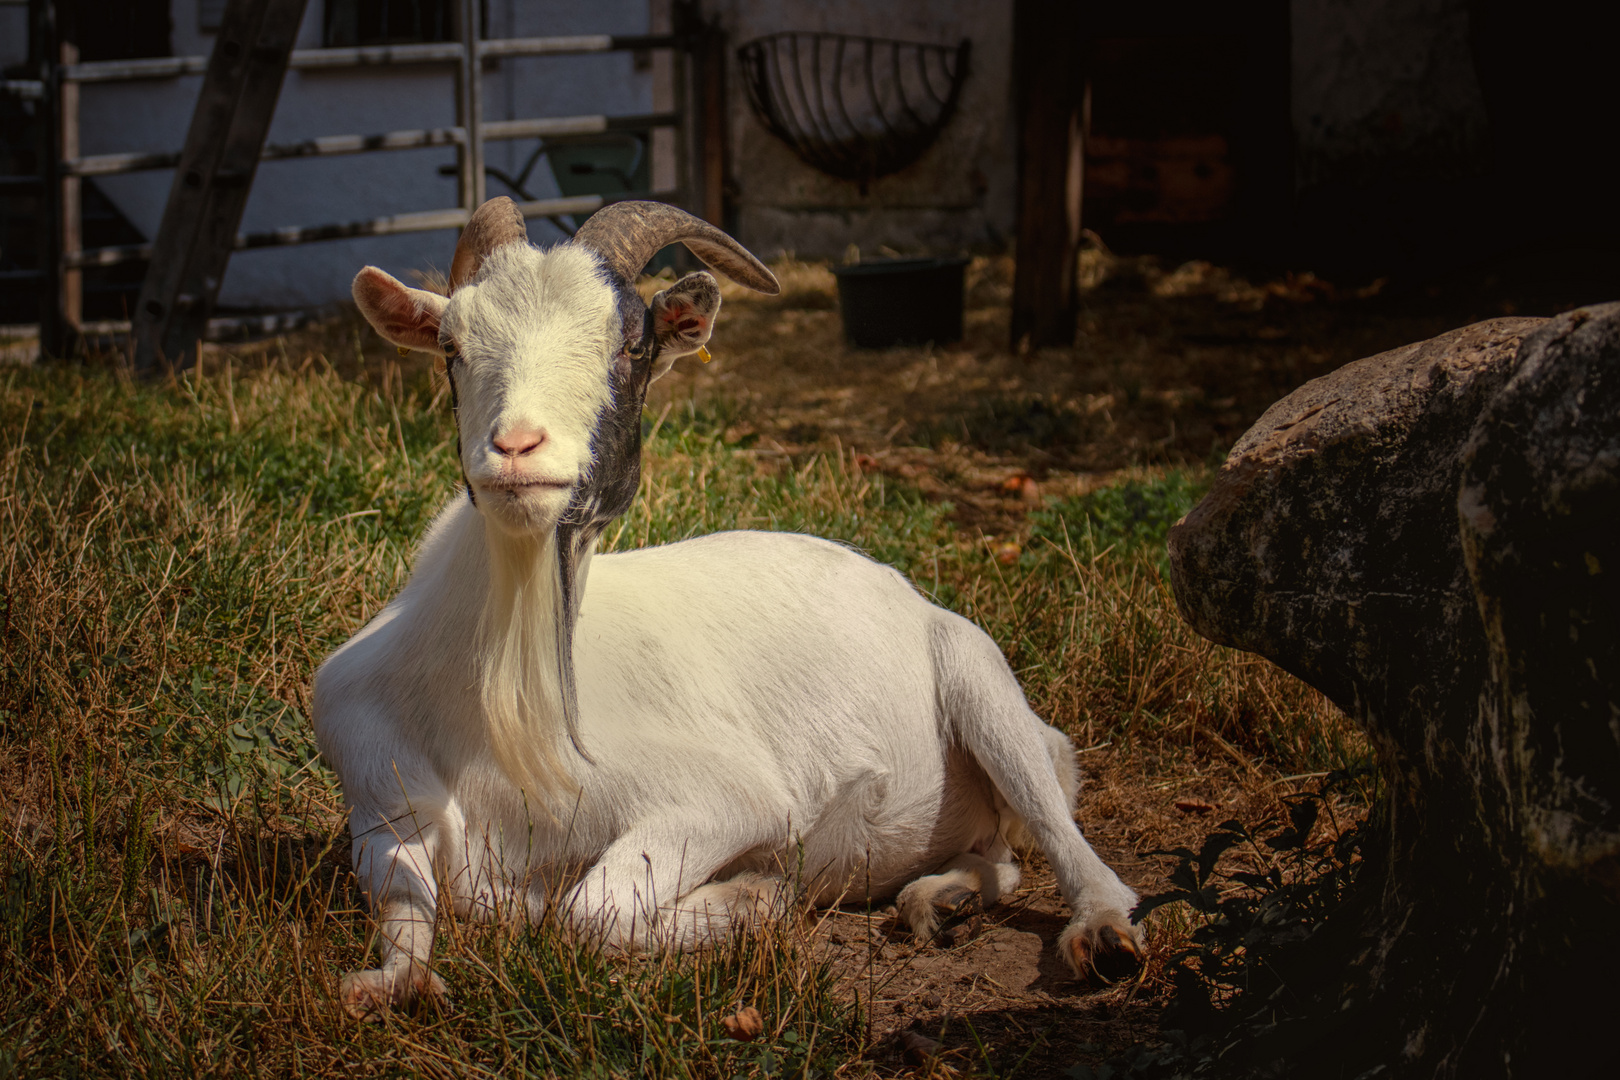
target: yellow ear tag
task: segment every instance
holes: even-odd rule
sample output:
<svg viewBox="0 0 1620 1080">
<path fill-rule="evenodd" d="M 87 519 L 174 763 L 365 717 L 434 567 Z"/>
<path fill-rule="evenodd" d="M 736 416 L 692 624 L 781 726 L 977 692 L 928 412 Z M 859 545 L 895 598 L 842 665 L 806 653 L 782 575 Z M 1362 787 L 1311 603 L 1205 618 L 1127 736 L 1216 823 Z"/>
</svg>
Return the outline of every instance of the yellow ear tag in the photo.
<svg viewBox="0 0 1620 1080">
<path fill-rule="evenodd" d="M 410 348 L 403 346 L 397 346 L 397 351 L 399 356 L 404 357 L 408 356 L 412 350 Z"/>
<path fill-rule="evenodd" d="M 704 346 L 700 346 L 697 352 L 699 359 L 706 364 L 712 360 L 712 356 Z"/>
</svg>

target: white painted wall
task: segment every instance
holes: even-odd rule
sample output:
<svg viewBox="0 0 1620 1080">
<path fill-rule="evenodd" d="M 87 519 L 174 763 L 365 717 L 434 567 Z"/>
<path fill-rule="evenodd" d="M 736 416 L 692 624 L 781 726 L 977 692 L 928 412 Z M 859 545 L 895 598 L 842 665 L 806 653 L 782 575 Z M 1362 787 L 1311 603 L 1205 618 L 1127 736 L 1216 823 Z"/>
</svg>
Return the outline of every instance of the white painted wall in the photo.
<svg viewBox="0 0 1620 1080">
<path fill-rule="evenodd" d="M 456 199 L 456 179 L 437 175 L 439 165 L 454 162 L 454 149 L 447 147 L 261 163 L 243 218 L 242 231 L 354 221 L 390 214 L 453 207 Z M 288 143 L 322 135 L 361 134 L 455 124 L 454 68 L 413 66 L 288 73 L 268 139 Z M 334 241 L 233 255 L 219 299 L 224 306 L 295 307 L 345 299 L 355 270 L 370 262 L 398 274 L 427 266 L 448 267 L 455 233 L 448 231 Z M 611 115 L 652 111 L 652 74 L 635 70 L 629 53 L 506 60 L 484 77 L 485 120 L 599 113 Z M 183 144 L 202 76 L 83 86 L 81 108 L 81 147 L 84 154 L 179 149 Z M 648 0 L 489 0 L 489 37 L 648 32 Z M 168 170 L 96 179 L 105 192 L 145 235 L 157 230 L 173 176 Z M 213 34 L 197 31 L 197 0 L 172 0 L 174 53 L 205 56 L 213 47 Z M 498 167 L 520 166 L 534 142 L 489 144 L 488 161 Z M 297 47 L 319 48 L 323 0 L 310 0 Z M 557 192 L 543 164 L 532 177 L 531 192 L 542 199 Z M 531 222 L 532 235 L 543 242 L 561 237 L 549 222 Z M 498 182 L 490 180 L 490 195 L 506 193 Z"/>
<path fill-rule="evenodd" d="M 788 250 L 807 257 L 839 256 L 851 242 L 871 253 L 883 244 L 907 253 L 948 253 L 967 248 L 1000 248 L 1014 233 L 1016 217 L 1016 132 L 1012 110 L 1012 0 L 834 0 L 706 0 L 705 13 L 717 14 L 730 39 L 728 78 L 730 135 L 739 239 L 764 256 Z M 846 33 L 952 46 L 965 37 L 973 42 L 970 72 L 954 117 L 922 158 L 898 173 L 875 180 L 864 196 L 855 183 L 829 177 L 802 162 L 787 145 L 767 131 L 750 109 L 735 56 L 735 48 L 755 38 L 787 30 Z"/>
</svg>

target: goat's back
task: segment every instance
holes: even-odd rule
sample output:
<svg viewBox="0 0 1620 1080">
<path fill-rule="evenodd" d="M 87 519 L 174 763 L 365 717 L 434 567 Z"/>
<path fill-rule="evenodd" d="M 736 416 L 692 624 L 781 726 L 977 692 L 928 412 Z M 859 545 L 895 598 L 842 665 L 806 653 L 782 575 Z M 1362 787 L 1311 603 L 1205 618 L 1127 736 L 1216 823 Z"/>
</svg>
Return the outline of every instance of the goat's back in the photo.
<svg viewBox="0 0 1620 1080">
<path fill-rule="evenodd" d="M 934 702 L 929 630 L 937 616 L 951 617 L 922 598 L 899 573 L 839 544 L 795 534 L 738 531 L 717 534 L 666 546 L 596 557 L 592 562 L 575 636 L 582 708 L 587 723 L 628 710 L 662 714 L 665 723 L 680 725 L 687 707 L 711 738 L 717 723 L 792 711 L 799 737 L 813 737 L 818 717 L 832 724 L 852 711 L 887 711 L 904 695 L 922 713 L 931 713 Z"/>
</svg>

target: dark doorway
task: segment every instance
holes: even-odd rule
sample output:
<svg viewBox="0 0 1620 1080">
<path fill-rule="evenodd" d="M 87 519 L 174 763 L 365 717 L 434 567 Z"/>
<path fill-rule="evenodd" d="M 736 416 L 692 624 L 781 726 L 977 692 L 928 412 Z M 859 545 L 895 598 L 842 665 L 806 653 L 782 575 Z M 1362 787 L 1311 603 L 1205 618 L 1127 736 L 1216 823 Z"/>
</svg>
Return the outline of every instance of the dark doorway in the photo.
<svg viewBox="0 0 1620 1080">
<path fill-rule="evenodd" d="M 1098 11 L 1084 19 L 1084 61 L 1088 81 L 1082 221 L 1116 251 L 1227 258 L 1268 257 L 1281 252 L 1294 184 L 1289 108 L 1289 6 L 1276 0 L 1242 5 L 1205 5 L 1159 0 L 1145 4 Z"/>
</svg>

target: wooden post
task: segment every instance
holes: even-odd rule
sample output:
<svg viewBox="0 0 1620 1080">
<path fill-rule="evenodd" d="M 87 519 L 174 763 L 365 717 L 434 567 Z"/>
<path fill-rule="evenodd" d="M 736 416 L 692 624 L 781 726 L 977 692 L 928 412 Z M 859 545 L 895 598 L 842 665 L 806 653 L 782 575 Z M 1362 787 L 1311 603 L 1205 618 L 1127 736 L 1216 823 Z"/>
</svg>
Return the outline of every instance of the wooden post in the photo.
<svg viewBox="0 0 1620 1080">
<path fill-rule="evenodd" d="M 697 129 L 697 149 L 699 180 L 698 194 L 703 218 L 718 228 L 726 229 L 726 97 L 725 93 L 726 39 L 724 31 L 717 20 L 700 26 L 697 47 L 700 108 L 695 111 L 700 122 Z"/>
<path fill-rule="evenodd" d="M 1019 218 L 1011 322 L 1011 345 L 1016 352 L 1046 346 L 1070 347 L 1074 341 L 1078 308 L 1077 265 L 1081 225 L 1080 216 L 1083 169 L 1084 85 L 1081 6 L 1069 0 L 1014 0 L 1014 42 L 1017 115 L 1019 126 Z"/>
<path fill-rule="evenodd" d="M 676 144 L 681 136 L 681 128 L 655 127 L 648 134 L 648 152 L 651 156 L 649 174 L 651 191 L 679 189 L 681 181 L 676 171 Z M 652 108 L 655 113 L 675 112 L 675 49 L 654 49 L 651 56 Z M 664 35 L 672 33 L 674 25 L 671 0 L 649 0 L 649 35 Z"/>
<path fill-rule="evenodd" d="M 60 257 L 62 264 L 60 291 L 60 307 L 67 334 L 72 339 L 77 337 L 83 322 L 83 271 L 69 264 L 83 250 L 81 179 L 59 168 Z M 80 157 L 79 122 L 80 87 L 77 82 L 63 79 L 59 83 L 56 120 L 58 127 L 57 153 L 63 162 Z M 72 41 L 59 44 L 59 65 L 64 68 L 79 62 L 79 48 Z M 69 341 L 70 346 L 76 346 L 76 341 Z"/>
<path fill-rule="evenodd" d="M 464 48 L 458 63 L 457 121 L 465 136 L 458 154 L 459 173 L 458 196 L 460 205 L 470 213 L 485 201 L 486 183 L 482 129 L 482 63 L 479 47 L 481 28 L 479 20 L 481 0 L 462 0 L 460 11 L 461 35 Z"/>
<path fill-rule="evenodd" d="M 133 316 L 134 365 L 138 373 L 151 375 L 164 364 L 180 367 L 195 359 L 228 264 L 307 0 L 228 0 L 153 249 L 151 261 Z"/>
<path fill-rule="evenodd" d="M 39 162 L 41 184 L 37 226 L 39 281 L 39 358 L 42 362 L 68 356 L 72 343 L 62 318 L 61 201 L 59 135 L 59 61 L 60 57 L 54 4 L 49 0 L 31 0 L 31 57 L 44 87 Z"/>
<path fill-rule="evenodd" d="M 702 21 L 696 0 L 674 0 L 672 8 L 672 30 L 681 41 L 672 52 L 673 73 L 674 109 L 681 117 L 681 127 L 675 143 L 676 171 L 680 191 L 677 198 L 683 208 L 696 215 L 704 213 L 693 162 L 697 148 L 694 144 L 697 124 L 692 82 L 691 52 Z M 684 247 L 679 250 L 676 261 L 681 262 L 685 252 Z"/>
</svg>

